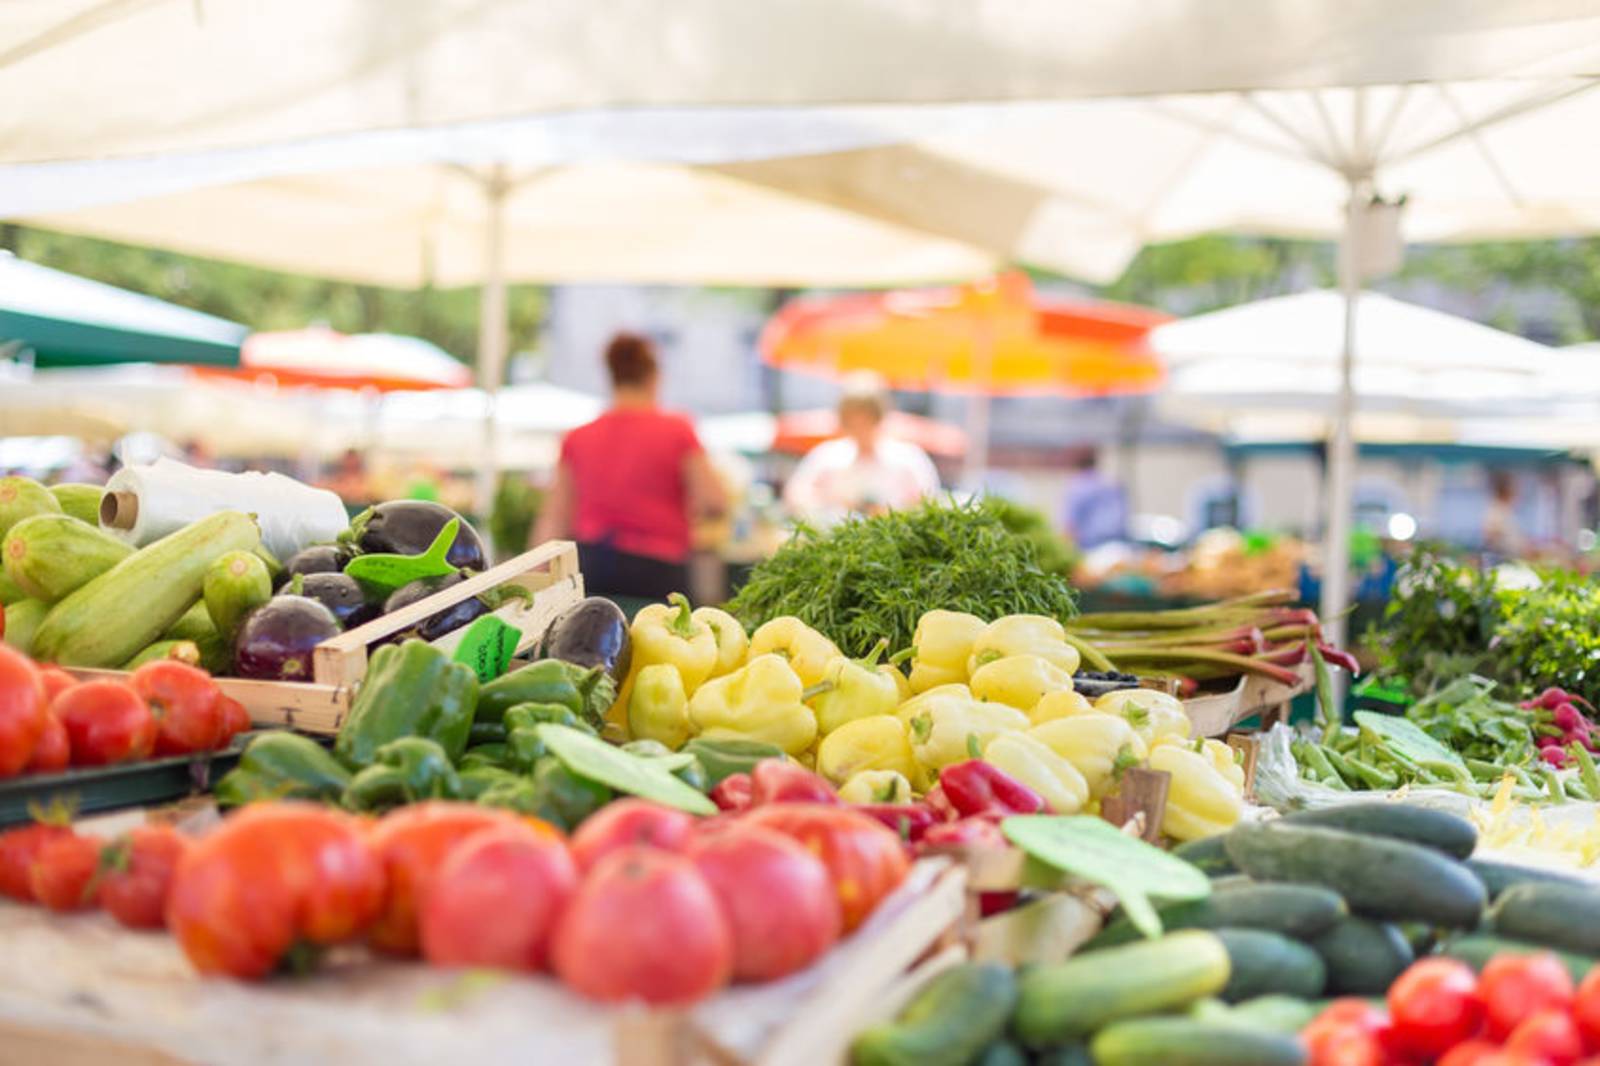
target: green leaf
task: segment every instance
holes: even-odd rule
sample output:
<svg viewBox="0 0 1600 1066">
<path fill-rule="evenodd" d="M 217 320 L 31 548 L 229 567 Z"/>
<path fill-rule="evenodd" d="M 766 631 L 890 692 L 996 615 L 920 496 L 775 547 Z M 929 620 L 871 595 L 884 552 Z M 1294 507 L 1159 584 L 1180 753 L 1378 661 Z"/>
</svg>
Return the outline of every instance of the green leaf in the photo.
<svg viewBox="0 0 1600 1066">
<path fill-rule="evenodd" d="M 663 764 L 670 760 L 641 758 L 621 750 L 602 740 L 567 726 L 544 722 L 536 727 L 539 737 L 553 754 L 572 772 L 620 791 L 695 814 L 708 815 L 717 813 L 718 808 L 709 798 L 674 776 Z"/>
<path fill-rule="evenodd" d="M 1211 881 L 1196 867 L 1122 831 L 1097 817 L 1031 815 L 1006 818 L 1000 825 L 1006 836 L 1027 854 L 1059 870 L 1112 891 L 1136 928 L 1148 937 L 1160 936 L 1163 928 L 1149 897 L 1180 900 L 1200 899 L 1210 895 Z"/>
<path fill-rule="evenodd" d="M 1465 765 L 1457 753 L 1443 745 L 1409 720 L 1369 711 L 1357 711 L 1354 717 L 1361 729 L 1400 755 L 1415 763 L 1443 762 L 1465 771 Z"/>
<path fill-rule="evenodd" d="M 447 556 L 460 526 L 460 518 L 451 518 L 441 529 L 428 549 L 420 555 L 407 555 L 376 553 L 358 556 L 346 565 L 344 572 L 362 583 L 389 591 L 394 591 L 414 580 L 447 575 L 454 572 L 455 568 L 447 562 Z"/>
</svg>

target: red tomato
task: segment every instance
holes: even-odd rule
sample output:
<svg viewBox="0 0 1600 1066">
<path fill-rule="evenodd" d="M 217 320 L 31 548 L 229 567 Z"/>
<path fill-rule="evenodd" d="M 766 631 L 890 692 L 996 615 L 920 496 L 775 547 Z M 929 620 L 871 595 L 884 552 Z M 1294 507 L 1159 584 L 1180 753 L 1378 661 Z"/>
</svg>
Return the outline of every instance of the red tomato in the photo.
<svg viewBox="0 0 1600 1066">
<path fill-rule="evenodd" d="M 102 907 L 122 924 L 131 928 L 161 928 L 164 924 L 165 907 L 175 867 L 190 843 L 188 839 L 169 826 L 148 825 L 137 827 L 105 848 L 102 861 L 103 872 L 99 898 Z"/>
<path fill-rule="evenodd" d="M 78 684 L 78 680 L 60 667 L 41 665 L 37 667 L 40 677 L 44 684 L 47 704 L 53 701 L 61 692 Z"/>
<path fill-rule="evenodd" d="M 219 744 L 225 745 L 235 736 L 250 730 L 254 726 L 248 711 L 240 701 L 226 695 L 219 695 L 218 703 L 223 723 L 223 736 Z"/>
<path fill-rule="evenodd" d="M 1482 1025 L 1483 1005 L 1476 992 L 1476 976 L 1469 966 L 1454 959 L 1429 958 L 1414 963 L 1390 987 L 1387 998 L 1398 1044 L 1405 1051 L 1421 1056 L 1438 1056 L 1477 1034 Z"/>
<path fill-rule="evenodd" d="M 696 840 L 688 853 L 719 900 L 732 932 L 734 953 L 733 976 L 735 980 L 766 981 L 803 969 L 825 953 L 839 937 L 842 920 L 839 903 L 826 867 L 795 840 L 770 829 L 738 824 L 726 830 Z"/>
<path fill-rule="evenodd" d="M 206 671 L 178 660 L 166 659 L 145 663 L 132 673 L 128 683 L 148 704 L 158 726 L 155 754 L 172 755 L 209 751 L 219 747 L 224 741 L 223 714 L 218 702 L 221 694 L 215 682 Z"/>
<path fill-rule="evenodd" d="M 66 769 L 70 763 L 70 744 L 65 727 L 55 713 L 47 713 L 44 728 L 37 741 L 27 769 L 31 773 L 53 773 Z"/>
<path fill-rule="evenodd" d="M 1572 1066 L 1582 1057 L 1584 1049 L 1581 1035 L 1576 1022 L 1564 1007 L 1550 1007 L 1531 1014 L 1518 1024 L 1506 1041 L 1505 1047 L 1508 1052 L 1520 1052 L 1546 1061 L 1552 1066 Z"/>
<path fill-rule="evenodd" d="M 1502 1040 L 1525 1019 L 1546 1008 L 1566 1009 L 1572 1002 L 1574 995 L 1573 981 L 1565 966 L 1550 951 L 1526 955 L 1500 955 L 1490 960 L 1481 973 L 1478 982 L 1479 994 L 1483 1001 L 1490 1036 Z"/>
<path fill-rule="evenodd" d="M 88 908 L 95 905 L 101 849 L 101 842 L 94 838 L 70 834 L 52 840 L 39 849 L 30 868 L 30 885 L 34 899 L 51 910 L 68 911 Z"/>
<path fill-rule="evenodd" d="M 167 925 L 198 972 L 256 979 L 271 972 L 297 944 L 326 945 L 353 939 L 365 931 L 382 908 L 384 887 L 382 868 L 356 821 L 339 812 L 308 803 L 282 802 L 252 805 L 188 848 L 174 871 L 166 912 Z"/>
<path fill-rule="evenodd" d="M 47 844 L 59 839 L 73 835 L 72 829 L 66 825 L 35 823 L 9 829 L 0 834 L 0 894 L 26 902 L 34 900 L 30 877 L 30 870 L 39 851 Z"/>
<path fill-rule="evenodd" d="M 1550 1061 L 1541 1056 L 1524 1051 L 1502 1048 L 1486 1054 L 1477 1060 L 1476 1066 L 1551 1066 Z"/>
<path fill-rule="evenodd" d="M 1485 1039 L 1473 1039 L 1457 1045 L 1437 1061 L 1436 1066 L 1482 1066 L 1486 1059 L 1500 1055 L 1502 1051 L 1499 1045 Z"/>
<path fill-rule="evenodd" d="M 0 778 L 18 774 L 29 764 L 39 737 L 46 727 L 46 699 L 44 685 L 32 661 L 10 646 L 0 644 Z"/>
<path fill-rule="evenodd" d="M 841 905 L 844 934 L 858 928 L 877 905 L 903 881 L 910 863 L 897 835 L 875 820 L 846 808 L 806 804 L 774 804 L 753 809 L 743 816 L 744 823 L 774 829 L 799 841 L 826 865 Z"/>
<path fill-rule="evenodd" d="M 372 946 L 394 954 L 415 955 L 419 949 L 418 915 L 432 879 L 450 853 L 459 843 L 482 831 L 525 824 L 523 819 L 508 810 L 444 801 L 431 801 L 400 808 L 381 819 L 368 835 L 369 842 L 383 868 L 388 885 L 382 909 L 368 934 Z"/>
<path fill-rule="evenodd" d="M 1572 1008 L 1572 1012 L 1581 1032 L 1591 1048 L 1600 1049 L 1600 967 L 1593 967 L 1578 986 Z"/>
<path fill-rule="evenodd" d="M 431 880 L 419 917 L 423 957 L 435 965 L 490 967 L 534 972 L 545 965 L 553 930 L 578 885 L 578 871 L 565 842 L 556 835 L 536 833 L 523 824 L 478 832 L 456 846 Z"/>
<path fill-rule="evenodd" d="M 751 772 L 752 789 L 751 806 L 759 806 L 779 802 L 818 803 L 837 806 L 842 802 L 831 784 L 824 777 L 786 760 L 773 758 L 759 761 Z"/>
<path fill-rule="evenodd" d="M 572 836 L 572 852 L 580 870 L 587 872 L 605 855 L 624 847 L 639 845 L 679 852 L 686 850 L 696 819 L 687 813 L 636 798 L 627 798 L 610 803 L 582 823 Z"/>
<path fill-rule="evenodd" d="M 63 692 L 51 706 L 51 710 L 60 718 L 68 734 L 73 760 L 78 765 L 104 765 L 144 759 L 153 752 L 157 731 L 157 724 L 144 700 L 128 685 L 113 680 L 95 680 L 79 684 Z"/>
<path fill-rule="evenodd" d="M 1333 1021 L 1323 1023 L 1320 1019 L 1300 1035 L 1309 1055 L 1309 1066 L 1385 1066 L 1386 1057 L 1378 1037 L 1371 1031 L 1351 1022 Z"/>
<path fill-rule="evenodd" d="M 608 854 L 587 874 L 557 926 L 553 951 L 554 970 L 572 989 L 592 999 L 609 1002 L 639 999 L 649 1004 L 687 1004 L 702 999 L 725 985 L 732 974 L 733 938 L 713 891 L 689 859 L 677 854 L 644 847 L 630 847 Z"/>
</svg>

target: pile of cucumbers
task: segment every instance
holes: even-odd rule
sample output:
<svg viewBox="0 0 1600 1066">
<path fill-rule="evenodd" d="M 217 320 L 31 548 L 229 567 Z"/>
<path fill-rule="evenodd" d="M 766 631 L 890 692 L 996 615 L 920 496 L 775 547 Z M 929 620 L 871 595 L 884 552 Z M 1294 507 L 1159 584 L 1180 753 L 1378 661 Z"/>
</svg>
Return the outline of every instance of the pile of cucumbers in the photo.
<svg viewBox="0 0 1600 1066">
<path fill-rule="evenodd" d="M 894 1022 L 861 1033 L 852 1050 L 856 1066 L 1079 1066 L 1303 1066 L 1307 1056 L 1296 1033 L 1314 1018 L 1319 1001 L 1336 996 L 1379 997 L 1420 954 L 1441 953 L 1481 969 L 1493 956 L 1553 949 L 1579 980 L 1600 958 L 1600 887 L 1571 876 L 1473 859 L 1477 836 L 1471 823 L 1453 814 L 1395 803 L 1358 803 L 1237 826 L 1226 834 L 1182 846 L 1176 851 L 1214 879 L 1210 897 L 1160 907 L 1164 936 L 1148 940 L 1119 915 L 1067 960 L 1017 971 L 991 963 L 961 965 L 936 976 Z"/>
</svg>

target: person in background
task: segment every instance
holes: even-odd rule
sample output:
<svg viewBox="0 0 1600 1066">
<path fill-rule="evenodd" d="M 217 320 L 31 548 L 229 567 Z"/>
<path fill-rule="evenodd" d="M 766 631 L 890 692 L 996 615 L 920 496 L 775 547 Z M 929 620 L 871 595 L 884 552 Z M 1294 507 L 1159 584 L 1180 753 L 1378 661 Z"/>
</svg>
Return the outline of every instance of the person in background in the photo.
<svg viewBox="0 0 1600 1066">
<path fill-rule="evenodd" d="M 1485 511 L 1483 540 L 1485 550 L 1509 558 L 1517 556 L 1523 548 L 1523 541 L 1515 513 L 1517 488 L 1514 476 L 1508 470 L 1494 470 L 1489 473 L 1490 499 Z"/>
<path fill-rule="evenodd" d="M 371 493 L 363 455 L 355 448 L 347 448 L 341 455 L 330 477 L 322 485 L 337 494 L 348 504 L 363 504 L 371 501 Z"/>
<path fill-rule="evenodd" d="M 1086 447 L 1075 456 L 1066 488 L 1063 510 L 1063 522 L 1066 532 L 1080 548 L 1087 550 L 1106 543 L 1125 539 L 1127 523 L 1127 500 L 1123 488 L 1098 469 L 1096 452 Z"/>
<path fill-rule="evenodd" d="M 866 374 L 847 377 L 838 408 L 840 437 L 818 444 L 802 460 L 784 487 L 784 502 L 792 514 L 818 524 L 831 524 L 853 513 L 872 514 L 913 506 L 941 489 L 937 470 L 928 455 L 914 443 L 886 437 L 881 430 L 890 405 L 886 390 L 875 375 Z"/>
<path fill-rule="evenodd" d="M 720 515 L 726 508 L 725 494 L 688 417 L 658 407 L 659 367 L 653 344 L 643 336 L 621 332 L 609 344 L 604 356 L 613 386 L 613 405 L 597 419 L 568 433 L 563 442 L 558 464 L 533 530 L 532 544 L 565 537 L 577 540 L 586 589 L 591 594 L 661 599 L 688 588 L 687 560 L 693 520 Z"/>
</svg>

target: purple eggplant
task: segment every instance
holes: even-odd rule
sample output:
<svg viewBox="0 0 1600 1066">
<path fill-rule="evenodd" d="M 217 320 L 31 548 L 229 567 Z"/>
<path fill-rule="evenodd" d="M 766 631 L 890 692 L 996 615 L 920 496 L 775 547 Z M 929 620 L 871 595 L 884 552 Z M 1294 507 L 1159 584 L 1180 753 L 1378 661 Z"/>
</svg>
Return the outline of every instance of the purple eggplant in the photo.
<svg viewBox="0 0 1600 1066">
<path fill-rule="evenodd" d="M 431 642 L 489 612 L 489 605 L 478 597 L 472 596 L 448 607 L 395 634 L 388 639 L 398 641 L 413 637 Z M 472 575 L 463 571 L 443 576 L 418 579 L 403 586 L 388 597 L 383 606 L 383 614 L 388 615 L 436 593 L 460 584 Z"/>
<path fill-rule="evenodd" d="M 306 575 L 325 573 L 340 573 L 348 562 L 357 555 L 355 548 L 349 545 L 312 545 L 294 554 L 285 562 L 282 573 L 278 575 L 275 586 L 281 587 L 297 574 Z"/>
<path fill-rule="evenodd" d="M 631 665 L 631 644 L 628 619 L 618 605 L 603 597 L 588 597 L 575 604 L 553 620 L 540 639 L 535 655 L 540 659 L 557 659 L 586 667 L 600 667 L 619 685 L 626 676 Z"/>
<path fill-rule="evenodd" d="M 247 613 L 242 620 L 234 645 L 235 667 L 240 677 L 292 681 L 309 681 L 313 673 L 312 649 L 342 631 L 332 612 L 319 601 L 306 596 L 279 595 Z"/>
<path fill-rule="evenodd" d="M 486 552 L 480 535 L 455 511 L 441 504 L 418 500 L 397 500 L 377 504 L 356 517 L 351 524 L 351 532 L 360 552 L 406 555 L 420 555 L 427 551 L 447 523 L 453 519 L 460 519 L 460 525 L 447 555 L 447 562 L 456 568 L 482 570 L 486 565 Z"/>
<path fill-rule="evenodd" d="M 300 594 L 318 601 L 327 607 L 344 629 L 354 628 L 378 617 L 382 612 L 382 605 L 369 599 L 360 583 L 344 573 L 324 573 L 304 574 L 299 590 Z"/>
</svg>

